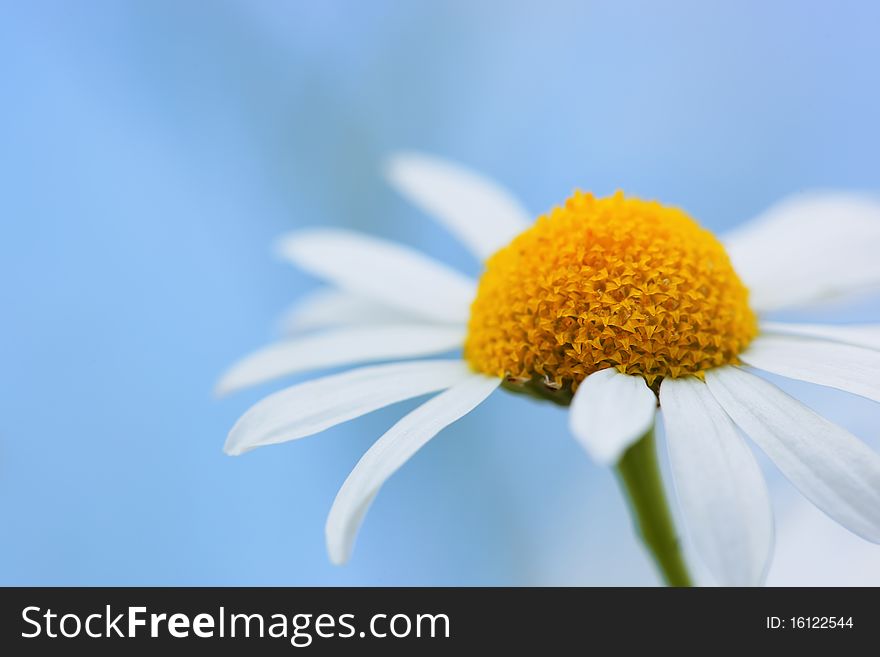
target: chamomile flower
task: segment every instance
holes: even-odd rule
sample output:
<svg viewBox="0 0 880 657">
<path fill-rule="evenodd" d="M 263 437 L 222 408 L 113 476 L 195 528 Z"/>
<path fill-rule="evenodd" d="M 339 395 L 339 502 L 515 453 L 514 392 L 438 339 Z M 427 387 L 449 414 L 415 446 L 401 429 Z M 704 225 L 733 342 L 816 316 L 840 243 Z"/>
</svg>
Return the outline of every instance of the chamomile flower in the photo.
<svg viewBox="0 0 880 657">
<path fill-rule="evenodd" d="M 751 585 L 761 583 L 773 548 L 773 519 L 763 476 L 743 434 L 749 437 L 811 502 L 843 526 L 872 542 L 880 542 L 880 454 L 749 370 L 756 369 L 880 400 L 880 327 L 780 323 L 763 319 L 764 314 L 880 288 L 880 201 L 843 193 L 803 195 L 784 201 L 720 241 L 680 209 L 617 194 L 603 199 L 579 192 L 535 221 L 509 193 L 474 173 L 424 155 L 395 156 L 387 170 L 392 184 L 461 240 L 486 265 L 478 283 L 406 247 L 345 230 L 313 229 L 284 236 L 278 251 L 293 264 L 333 285 L 302 303 L 285 321 L 295 334 L 240 361 L 220 380 L 219 391 L 227 392 L 291 374 L 344 365 L 360 365 L 356 369 L 295 385 L 265 398 L 246 412 L 231 430 L 224 449 L 231 454 L 307 436 L 408 398 L 437 393 L 383 434 L 355 466 L 336 497 L 325 528 L 329 555 L 336 564 L 347 561 L 363 517 L 384 482 L 430 439 L 480 404 L 499 387 L 567 406 L 572 434 L 596 461 L 620 468 L 629 486 L 639 487 L 640 468 L 622 469 L 651 431 L 661 411 L 674 484 L 684 522 L 698 552 L 721 585 Z M 462 359 L 425 359 L 462 348 Z M 657 503 L 647 494 L 641 503 Z"/>
</svg>

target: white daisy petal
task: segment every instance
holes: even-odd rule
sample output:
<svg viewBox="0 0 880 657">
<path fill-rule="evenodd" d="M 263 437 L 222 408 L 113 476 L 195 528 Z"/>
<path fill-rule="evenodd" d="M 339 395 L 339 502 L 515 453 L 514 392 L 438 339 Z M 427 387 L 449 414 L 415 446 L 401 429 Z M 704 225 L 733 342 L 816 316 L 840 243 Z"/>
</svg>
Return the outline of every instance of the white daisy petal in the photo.
<svg viewBox="0 0 880 657">
<path fill-rule="evenodd" d="M 832 518 L 853 532 L 875 543 L 880 542 L 880 456 L 852 434 L 823 418 L 767 381 L 738 368 L 728 367 L 707 372 L 706 378 L 709 389 L 735 423 L 751 437 L 801 493 Z"/>
<path fill-rule="evenodd" d="M 660 389 L 660 398 L 674 483 L 688 530 L 698 551 L 720 585 L 727 586 L 756 586 L 762 582 L 771 556 L 773 543 L 773 517 L 764 479 L 753 455 L 729 418 L 702 381 L 692 378 L 664 379 Z"/>
<path fill-rule="evenodd" d="M 373 300 L 335 289 L 326 288 L 317 290 L 299 301 L 284 314 L 280 323 L 282 332 L 288 334 L 335 326 L 372 325 L 380 324 L 415 323 L 422 321 L 418 316 Z"/>
<path fill-rule="evenodd" d="M 442 322 L 466 322 L 476 288 L 475 282 L 452 269 L 408 247 L 350 231 L 335 229 L 313 229 L 290 234 L 281 238 L 278 244 L 279 252 L 300 268 L 357 295 L 379 301 L 387 305 Z"/>
<path fill-rule="evenodd" d="M 768 334 L 795 335 L 811 337 L 873 349 L 880 350 L 880 324 L 863 324 L 841 325 L 788 323 L 762 321 L 760 325 L 762 333 Z"/>
<path fill-rule="evenodd" d="M 376 326 L 340 328 L 272 344 L 244 358 L 230 368 L 217 385 L 216 394 L 220 395 L 285 376 L 312 370 L 366 362 L 438 354 L 459 348 L 464 343 L 465 331 L 463 327 L 431 325 L 383 325 Z"/>
<path fill-rule="evenodd" d="M 408 362 L 366 367 L 302 383 L 268 396 L 250 408 L 238 421 L 229 433 L 224 450 L 231 455 L 237 455 L 257 447 L 302 438 L 400 401 L 448 388 L 471 377 L 472 373 L 463 361 L 437 360 Z"/>
<path fill-rule="evenodd" d="M 338 565 L 348 560 L 359 527 L 370 504 L 384 482 L 432 438 L 443 429 L 473 410 L 500 385 L 501 380 L 472 373 L 469 378 L 439 394 L 404 417 L 372 445 L 355 467 L 339 491 L 329 514 L 326 526 L 326 541 L 331 560 Z"/>
<path fill-rule="evenodd" d="M 615 464 L 627 448 L 647 433 L 654 423 L 657 401 L 655 395 L 647 386 L 643 378 L 622 374 L 612 367 L 595 373 L 586 378 L 577 389 L 570 408 L 569 419 L 571 431 L 594 460 L 602 464 Z"/>
<path fill-rule="evenodd" d="M 437 158 L 415 153 L 403 153 L 390 158 L 386 172 L 390 182 L 413 203 L 438 220 L 479 258 L 484 260 L 505 245 L 531 224 L 532 218 L 516 199 L 501 187 L 479 174 Z"/>
<path fill-rule="evenodd" d="M 880 352 L 850 345 L 797 336 L 759 335 L 739 357 L 745 363 L 753 367 L 786 377 L 842 390 L 880 402 Z"/>
<path fill-rule="evenodd" d="M 849 296 L 856 292 L 880 290 L 880 258 L 876 257 L 880 242 L 880 200 L 872 196 L 840 192 L 802 194 L 783 201 L 767 210 L 764 214 L 728 235 L 724 241 L 736 270 L 750 290 L 752 307 L 761 312 L 807 305 Z"/>
</svg>

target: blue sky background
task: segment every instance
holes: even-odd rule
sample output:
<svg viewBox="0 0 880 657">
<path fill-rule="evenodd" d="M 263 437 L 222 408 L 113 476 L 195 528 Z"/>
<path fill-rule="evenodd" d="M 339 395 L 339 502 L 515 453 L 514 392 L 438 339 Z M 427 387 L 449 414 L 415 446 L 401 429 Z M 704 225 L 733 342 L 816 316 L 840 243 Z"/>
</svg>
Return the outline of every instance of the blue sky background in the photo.
<svg viewBox="0 0 880 657">
<path fill-rule="evenodd" d="M 0 2 L 0 308 L 0 523 L 0 584 L 652 584 L 656 578 L 635 540 L 612 474 L 593 466 L 568 435 L 561 411 L 501 394 L 433 441 L 388 483 L 369 513 L 351 565 L 335 569 L 325 557 L 322 526 L 337 488 L 373 439 L 414 403 L 401 404 L 311 438 L 230 458 L 220 448 L 236 417 L 275 385 L 217 401 L 210 392 L 218 376 L 233 360 L 272 339 L 279 314 L 316 283 L 271 257 L 272 241 L 290 228 L 319 225 L 344 226 L 400 239 L 476 275 L 479 267 L 456 242 L 392 192 L 379 175 L 383 158 L 398 149 L 421 149 L 460 161 L 502 180 L 538 214 L 578 187 L 605 194 L 617 189 L 683 206 L 710 228 L 723 231 L 796 189 L 827 187 L 880 191 L 880 39 L 880 6 L 872 3 L 736 2 L 175 2 Z M 825 524 L 801 526 L 806 539 L 785 538 L 788 582 L 798 583 L 836 566 L 826 579 L 846 584 L 847 549 L 858 551 L 862 576 L 880 577 L 880 551 Z M 809 403 L 878 446 L 876 405 L 822 389 L 788 385 Z M 880 320 L 877 300 L 825 312 L 824 319 Z M 768 467 L 781 518 L 799 502 Z"/>
</svg>

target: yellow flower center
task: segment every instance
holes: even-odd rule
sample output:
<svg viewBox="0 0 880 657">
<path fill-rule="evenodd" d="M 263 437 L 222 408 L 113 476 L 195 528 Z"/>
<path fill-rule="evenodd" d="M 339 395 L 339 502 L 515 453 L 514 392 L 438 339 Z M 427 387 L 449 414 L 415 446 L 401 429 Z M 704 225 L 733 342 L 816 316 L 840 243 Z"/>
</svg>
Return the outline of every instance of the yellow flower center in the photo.
<svg viewBox="0 0 880 657">
<path fill-rule="evenodd" d="M 545 389 L 572 392 L 587 375 L 612 366 L 625 374 L 641 375 L 654 389 L 664 377 L 701 376 L 706 369 L 739 362 L 737 356 L 757 334 L 757 318 L 748 303 L 748 291 L 735 272 L 721 243 L 682 210 L 617 194 L 604 199 L 577 192 L 561 207 L 556 207 L 488 260 L 472 306 L 464 357 L 478 371 L 507 378 L 509 383 L 539 382 Z"/>
</svg>

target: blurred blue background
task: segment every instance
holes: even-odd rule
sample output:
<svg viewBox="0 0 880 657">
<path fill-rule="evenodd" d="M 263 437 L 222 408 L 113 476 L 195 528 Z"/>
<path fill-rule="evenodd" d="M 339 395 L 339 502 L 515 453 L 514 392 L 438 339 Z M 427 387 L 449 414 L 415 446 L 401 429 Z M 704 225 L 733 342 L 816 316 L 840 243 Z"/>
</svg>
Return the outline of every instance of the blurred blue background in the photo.
<svg viewBox="0 0 880 657">
<path fill-rule="evenodd" d="M 398 149 L 420 149 L 461 161 L 504 182 L 537 214 L 563 199 L 576 186 L 605 194 L 617 188 L 683 206 L 714 230 L 735 225 L 791 191 L 815 187 L 880 190 L 880 41 L 877 3 L 736 2 L 241 2 L 2 2 L 0 13 L 0 290 L 3 318 L 0 328 L 0 584 L 653 584 L 657 579 L 635 539 L 612 473 L 593 466 L 567 433 L 564 412 L 500 394 L 431 443 L 388 483 L 368 515 L 350 566 L 333 568 L 325 555 L 322 526 L 337 488 L 368 445 L 414 402 L 387 409 L 312 438 L 230 458 L 220 451 L 227 431 L 241 412 L 276 385 L 216 401 L 210 391 L 220 373 L 237 358 L 274 338 L 277 319 L 295 298 L 316 284 L 271 256 L 273 239 L 294 227 L 329 224 L 363 230 L 418 246 L 476 276 L 480 268 L 454 240 L 394 194 L 379 175 L 384 157 Z M 768 467 L 780 521 L 780 548 L 771 583 L 880 583 L 880 552 L 811 512 Z M 878 446 L 876 405 L 822 389 L 790 386 L 812 405 Z M 880 321 L 876 300 L 846 310 L 847 318 Z"/>
</svg>

